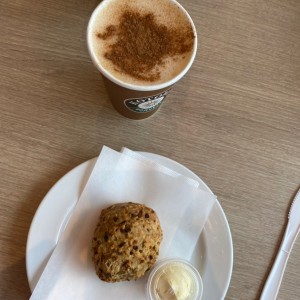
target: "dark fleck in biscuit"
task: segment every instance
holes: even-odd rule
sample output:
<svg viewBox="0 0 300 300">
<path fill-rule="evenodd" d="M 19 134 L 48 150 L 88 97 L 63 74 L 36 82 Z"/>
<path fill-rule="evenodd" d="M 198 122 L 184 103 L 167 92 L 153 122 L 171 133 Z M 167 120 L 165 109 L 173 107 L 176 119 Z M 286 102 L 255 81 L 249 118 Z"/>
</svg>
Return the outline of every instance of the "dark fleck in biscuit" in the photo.
<svg viewBox="0 0 300 300">
<path fill-rule="evenodd" d="M 92 258 L 96 268 L 96 272 L 100 279 L 107 282 L 113 282 L 129 280 L 134 280 L 142 276 L 152 267 L 156 260 L 159 252 L 159 248 L 162 238 L 162 230 L 157 216 L 154 210 L 144 205 L 136 203 L 129 202 L 116 204 L 102 210 L 94 234 L 92 242 Z"/>
</svg>

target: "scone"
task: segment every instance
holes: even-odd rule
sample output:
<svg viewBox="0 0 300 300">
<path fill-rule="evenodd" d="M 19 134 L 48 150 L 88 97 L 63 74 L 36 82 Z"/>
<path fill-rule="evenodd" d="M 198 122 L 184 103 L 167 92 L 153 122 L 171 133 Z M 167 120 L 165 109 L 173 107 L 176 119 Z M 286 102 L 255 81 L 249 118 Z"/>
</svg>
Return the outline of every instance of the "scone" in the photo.
<svg viewBox="0 0 300 300">
<path fill-rule="evenodd" d="M 94 234 L 92 245 L 92 258 L 95 265 L 96 272 L 100 279 L 107 282 L 113 282 L 137 279 L 142 276 L 152 267 L 156 260 L 159 252 L 159 248 L 162 238 L 162 231 L 159 220 L 154 210 L 144 205 L 136 203 L 129 202 L 116 204 L 102 210 Z"/>
</svg>

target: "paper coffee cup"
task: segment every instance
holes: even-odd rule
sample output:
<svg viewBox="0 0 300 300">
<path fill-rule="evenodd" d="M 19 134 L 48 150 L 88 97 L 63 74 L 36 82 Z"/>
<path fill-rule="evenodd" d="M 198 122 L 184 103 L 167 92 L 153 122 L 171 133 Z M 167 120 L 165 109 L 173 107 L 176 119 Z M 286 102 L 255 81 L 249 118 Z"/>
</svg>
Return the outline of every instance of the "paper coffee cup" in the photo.
<svg viewBox="0 0 300 300">
<path fill-rule="evenodd" d="M 87 42 L 89 53 L 94 64 L 103 76 L 104 82 L 113 107 L 122 115 L 128 118 L 135 119 L 144 119 L 155 113 L 161 105 L 173 86 L 188 72 L 194 61 L 197 49 L 197 33 L 193 21 L 185 9 L 175 0 L 156 0 L 158 1 L 169 2 L 176 6 L 183 14 L 188 22 L 191 26 L 194 35 L 193 48 L 188 60 L 182 67 L 181 71 L 174 76 L 165 81 L 155 84 L 144 84 L 139 81 L 138 83 L 130 83 L 123 79 L 118 78 L 117 76 L 102 63 L 96 48 L 93 44 L 94 37 L 98 20 L 107 13 L 107 7 L 113 2 L 114 8 L 119 2 L 115 0 L 103 0 L 95 9 L 90 18 L 87 31 Z M 167 13 L 165 18 L 168 18 Z M 108 21 L 107 26 L 110 25 Z M 139 3 L 139 1 L 134 2 Z"/>
</svg>

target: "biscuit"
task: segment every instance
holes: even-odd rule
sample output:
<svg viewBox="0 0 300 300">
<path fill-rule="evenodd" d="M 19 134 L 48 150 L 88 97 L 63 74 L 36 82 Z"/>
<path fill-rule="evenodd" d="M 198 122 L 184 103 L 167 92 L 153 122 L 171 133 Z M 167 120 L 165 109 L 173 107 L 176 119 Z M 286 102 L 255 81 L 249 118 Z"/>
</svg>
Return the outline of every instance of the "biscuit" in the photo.
<svg viewBox="0 0 300 300">
<path fill-rule="evenodd" d="M 142 276 L 152 267 L 156 260 L 159 253 L 159 248 L 163 235 L 159 220 L 154 210 L 142 204 L 129 202 L 116 204 L 102 210 L 94 234 L 92 242 L 92 257 L 98 277 L 102 280 L 108 282 L 114 282 L 130 280 L 136 280 Z"/>
</svg>

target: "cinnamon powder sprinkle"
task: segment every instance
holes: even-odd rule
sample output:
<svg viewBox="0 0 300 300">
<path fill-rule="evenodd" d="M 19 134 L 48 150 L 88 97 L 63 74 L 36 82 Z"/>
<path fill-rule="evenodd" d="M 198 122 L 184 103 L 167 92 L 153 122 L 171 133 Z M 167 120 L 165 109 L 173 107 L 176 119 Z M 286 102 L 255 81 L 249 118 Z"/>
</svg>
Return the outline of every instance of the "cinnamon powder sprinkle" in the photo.
<svg viewBox="0 0 300 300">
<path fill-rule="evenodd" d="M 156 22 L 154 14 L 150 13 L 142 15 L 138 12 L 127 10 L 121 15 L 119 24 L 115 26 L 111 25 L 106 28 L 104 33 L 98 33 L 97 38 L 104 40 L 114 37 L 114 42 L 110 45 L 108 49 L 104 54 L 105 58 L 109 60 L 113 63 L 117 70 L 125 73 L 139 80 L 148 81 L 152 82 L 160 79 L 160 73 L 157 67 L 164 65 L 164 59 L 186 54 L 193 49 L 194 39 L 194 34 L 191 26 L 187 25 L 179 28 L 174 28 L 163 25 Z"/>
</svg>

